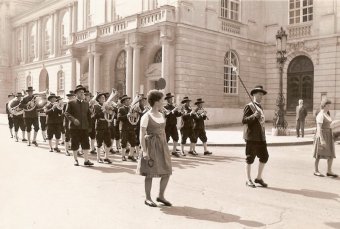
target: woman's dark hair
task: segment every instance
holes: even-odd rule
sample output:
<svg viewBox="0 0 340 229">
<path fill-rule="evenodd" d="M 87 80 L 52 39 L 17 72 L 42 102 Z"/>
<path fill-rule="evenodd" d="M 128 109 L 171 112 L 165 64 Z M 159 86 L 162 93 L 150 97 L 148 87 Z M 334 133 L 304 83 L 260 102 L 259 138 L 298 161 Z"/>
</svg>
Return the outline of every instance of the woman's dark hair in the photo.
<svg viewBox="0 0 340 229">
<path fill-rule="evenodd" d="M 327 104 L 331 104 L 331 100 L 327 99 L 323 99 L 325 100 L 322 100 L 320 105 L 320 109 L 324 109 L 324 108 Z"/>
<path fill-rule="evenodd" d="M 150 90 L 148 93 L 147 97 L 148 101 L 148 102 L 152 108 L 154 106 L 155 102 L 160 101 L 163 97 L 164 96 L 163 93 L 157 90 Z"/>
</svg>

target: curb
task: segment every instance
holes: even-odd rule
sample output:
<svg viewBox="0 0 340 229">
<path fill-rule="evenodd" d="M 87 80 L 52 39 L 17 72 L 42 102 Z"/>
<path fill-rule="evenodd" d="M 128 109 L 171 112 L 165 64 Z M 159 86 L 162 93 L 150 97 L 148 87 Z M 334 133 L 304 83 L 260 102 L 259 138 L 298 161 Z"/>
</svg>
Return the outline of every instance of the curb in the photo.
<svg viewBox="0 0 340 229">
<path fill-rule="evenodd" d="M 271 146 L 275 147 L 282 146 L 290 146 L 307 145 L 312 145 L 313 143 L 313 141 L 311 139 L 310 141 L 298 142 L 283 142 L 271 143 L 267 143 L 267 146 Z M 224 143 L 220 144 L 214 143 L 208 143 L 208 146 L 215 147 L 244 147 L 247 145 L 244 143 Z M 196 144 L 196 146 L 203 146 L 203 144 Z M 187 144 L 184 146 L 189 146 L 189 144 Z M 172 143 L 169 143 L 169 145 L 172 145 Z"/>
</svg>

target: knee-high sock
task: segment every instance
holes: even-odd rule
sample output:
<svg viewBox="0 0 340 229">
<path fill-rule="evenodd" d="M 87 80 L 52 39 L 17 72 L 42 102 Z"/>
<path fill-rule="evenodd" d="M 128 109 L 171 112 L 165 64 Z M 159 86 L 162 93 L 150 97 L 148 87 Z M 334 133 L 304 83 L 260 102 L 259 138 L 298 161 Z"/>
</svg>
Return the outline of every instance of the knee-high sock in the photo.
<svg viewBox="0 0 340 229">
<path fill-rule="evenodd" d="M 31 143 L 31 132 L 27 132 L 28 142 Z"/>
<path fill-rule="evenodd" d="M 99 147 L 97 147 L 97 161 L 101 159 L 100 152 L 101 154 L 101 148 Z"/>
<path fill-rule="evenodd" d="M 41 131 L 41 133 L 44 141 L 45 139 L 46 141 L 46 131 Z"/>
<path fill-rule="evenodd" d="M 53 149 L 52 143 L 52 139 L 50 140 L 48 140 L 48 142 L 51 150 L 52 149 Z"/>
<path fill-rule="evenodd" d="M 262 179 L 262 175 L 265 165 L 265 163 L 261 163 L 260 161 L 258 169 L 258 174 L 257 179 Z"/>
<path fill-rule="evenodd" d="M 171 151 L 176 152 L 176 148 L 178 143 L 175 141 L 173 141 L 173 150 Z"/>
<path fill-rule="evenodd" d="M 56 139 L 55 142 L 55 148 L 58 148 L 59 143 L 59 139 Z"/>
<path fill-rule="evenodd" d="M 122 148 L 122 156 L 126 156 L 126 148 Z"/>
<path fill-rule="evenodd" d="M 208 151 L 207 145 L 206 141 L 205 143 L 203 143 L 204 148 L 204 152 Z"/>
<path fill-rule="evenodd" d="M 33 137 L 33 141 L 36 141 L 37 136 L 38 132 L 39 131 L 35 131 Z"/>
<path fill-rule="evenodd" d="M 15 137 L 18 141 L 18 132 L 15 132 Z"/>
<path fill-rule="evenodd" d="M 12 138 L 13 136 L 13 129 L 11 128 L 9 128 L 11 136 Z"/>
<path fill-rule="evenodd" d="M 79 160 L 77 158 L 78 154 L 78 150 L 74 150 L 73 152 L 74 160 Z"/>
<path fill-rule="evenodd" d="M 90 143 L 91 145 L 91 150 L 95 150 L 95 139 L 91 139 Z"/>
<path fill-rule="evenodd" d="M 22 131 L 22 139 L 25 139 L 26 135 L 26 132 L 24 131 Z"/>
<path fill-rule="evenodd" d="M 89 160 L 88 156 L 89 152 L 89 150 L 83 150 L 83 156 L 86 162 L 87 161 Z"/>
<path fill-rule="evenodd" d="M 251 180 L 251 164 L 246 164 L 246 175 L 248 180 Z"/>
<path fill-rule="evenodd" d="M 109 153 L 110 147 L 106 147 L 105 145 L 105 159 L 108 159 L 108 155 Z"/>
<path fill-rule="evenodd" d="M 62 140 L 62 142 L 65 142 L 65 134 L 61 134 Z"/>
<path fill-rule="evenodd" d="M 69 148 L 69 142 L 65 142 L 65 151 L 68 152 Z"/>
</svg>

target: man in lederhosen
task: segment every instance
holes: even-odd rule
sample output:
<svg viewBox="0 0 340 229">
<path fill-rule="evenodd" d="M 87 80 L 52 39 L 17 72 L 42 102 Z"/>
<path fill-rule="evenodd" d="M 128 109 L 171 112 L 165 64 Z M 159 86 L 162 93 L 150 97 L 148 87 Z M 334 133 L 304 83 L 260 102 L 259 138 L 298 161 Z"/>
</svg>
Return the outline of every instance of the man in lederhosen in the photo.
<svg viewBox="0 0 340 229">
<path fill-rule="evenodd" d="M 70 146 L 70 132 L 69 121 L 66 117 L 65 114 L 67 106 L 67 102 L 63 107 L 63 127 L 65 131 L 65 154 L 66 156 L 70 156 L 69 150 Z M 75 95 L 73 90 L 71 90 L 66 96 L 68 100 L 68 102 L 76 99 Z"/>
<path fill-rule="evenodd" d="M 38 116 L 39 118 L 41 131 L 44 142 L 46 142 L 47 137 L 46 133 L 47 127 L 47 119 L 46 115 L 45 110 L 44 108 L 40 108 L 39 110 L 38 108 Z"/>
<path fill-rule="evenodd" d="M 98 93 L 97 97 L 96 95 L 96 101 L 99 103 L 94 105 L 95 130 L 96 131 L 97 151 L 97 162 L 100 163 L 106 162 L 110 165 L 112 163 L 108 156 L 109 151 L 112 145 L 110 132 L 109 127 L 110 122 L 108 121 L 109 117 L 109 115 L 104 113 L 103 108 L 104 103 L 106 100 L 106 93 Z M 105 159 L 101 159 L 100 152 L 104 142 Z M 113 121 L 113 116 L 112 119 Z"/>
<path fill-rule="evenodd" d="M 35 146 L 38 146 L 36 139 L 39 129 L 39 124 L 37 107 L 36 107 L 30 111 L 24 111 L 24 117 L 26 128 L 27 133 L 28 137 L 28 146 L 30 146 L 32 142 Z M 27 87 L 29 88 L 25 91 L 29 94 L 28 95 L 24 97 L 20 103 L 19 107 L 22 108 L 26 109 L 29 102 L 33 100 L 31 99 L 34 99 L 33 91 L 34 91 L 33 87 Z M 31 143 L 31 136 L 32 124 L 34 128 L 34 131 L 33 140 Z"/>
<path fill-rule="evenodd" d="M 13 118 L 15 134 L 15 138 L 17 143 L 18 141 L 18 132 L 19 128 L 21 129 L 22 133 L 22 141 L 25 142 L 28 140 L 25 137 L 25 132 L 26 128 L 24 120 L 23 113 L 21 114 L 15 115 L 14 113 Z M 22 100 L 22 92 L 21 94 L 20 92 L 16 94 L 16 97 L 20 103 Z"/>
<path fill-rule="evenodd" d="M 120 104 L 117 104 L 117 107 L 112 107 L 113 111 L 113 116 L 114 114 L 113 120 L 110 124 L 109 129 L 110 129 L 111 141 L 112 142 L 110 152 L 113 154 L 119 153 L 120 142 L 120 138 L 119 123 L 117 120 L 118 118 L 118 110 L 120 106 Z M 114 142 L 116 142 L 116 152 L 113 148 Z"/>
<path fill-rule="evenodd" d="M 61 137 L 62 119 L 62 109 L 58 109 L 58 102 L 61 98 L 56 96 L 55 94 L 51 94 L 48 96 L 48 100 L 50 103 L 46 106 L 45 110 L 47 117 L 47 137 L 49 144 L 50 148 L 50 152 L 57 151 L 55 152 L 60 152 L 60 150 L 58 147 L 59 141 Z M 53 136 L 55 136 L 55 146 L 53 149 L 52 142 Z"/>
<path fill-rule="evenodd" d="M 182 115 L 180 133 L 181 131 L 181 152 L 182 156 L 186 156 L 184 149 L 184 146 L 188 137 L 190 140 L 190 148 L 189 153 L 192 154 L 195 140 L 195 136 L 193 128 L 193 111 L 190 106 L 191 101 L 188 97 L 184 97 L 182 101 L 180 102 L 183 104 Z"/>
<path fill-rule="evenodd" d="M 13 137 L 13 129 L 14 125 L 13 120 L 13 114 L 11 113 L 10 112 L 8 108 L 8 105 L 9 101 L 10 101 L 15 98 L 15 95 L 12 93 L 8 95 L 8 102 L 6 104 L 6 111 L 8 119 L 8 123 L 11 136 L 12 139 Z"/>
<path fill-rule="evenodd" d="M 244 131 L 244 138 L 246 142 L 246 171 L 247 179 L 246 185 L 254 188 L 256 187 L 251 178 L 251 166 L 257 156 L 260 162 L 259 165 L 257 178 L 254 181 L 264 187 L 267 187 L 267 184 L 263 181 L 262 176 L 263 170 L 267 162 L 269 157 L 267 148 L 264 123 L 265 121 L 263 110 L 261 103 L 263 96 L 267 94 L 267 93 L 262 86 L 257 86 L 249 92 L 254 98 L 253 102 L 248 103 L 245 107 L 244 110 L 242 122 L 245 126 Z"/>
<path fill-rule="evenodd" d="M 165 130 L 167 142 L 169 142 L 170 138 L 171 137 L 173 141 L 173 146 L 172 155 L 176 157 L 180 156 L 178 152 L 177 153 L 177 148 L 179 137 L 177 127 L 177 117 L 181 117 L 181 111 L 180 113 L 179 108 L 174 106 L 173 103 L 173 97 L 175 96 L 170 93 L 166 93 L 165 99 L 167 103 L 164 107 L 166 111 L 165 112 L 166 123 Z"/>
<path fill-rule="evenodd" d="M 123 106 L 119 108 L 118 113 L 118 122 L 122 122 L 121 133 L 121 137 L 122 157 L 122 161 L 126 161 L 126 153 L 127 143 L 129 143 L 131 147 L 129 154 L 128 159 L 134 162 L 136 162 L 137 161 L 133 154 L 134 154 L 133 148 L 137 148 L 136 145 L 136 138 L 135 129 L 136 127 L 130 123 L 128 119 L 128 115 L 130 111 L 130 100 L 131 98 L 124 94 L 121 98 L 121 102 Z"/>
<path fill-rule="evenodd" d="M 207 115 L 204 111 L 203 108 L 203 104 L 204 102 L 202 98 L 198 98 L 195 104 L 197 107 L 195 110 L 193 117 L 194 121 L 194 130 L 195 138 L 194 145 L 192 153 L 192 155 L 196 156 L 198 155 L 195 149 L 198 138 L 202 141 L 204 148 L 204 155 L 209 155 L 213 154 L 209 151 L 208 152 L 207 143 L 207 138 L 206 134 L 204 121 L 207 120 Z"/>
<path fill-rule="evenodd" d="M 87 103 L 88 101 L 90 106 L 91 120 L 91 132 L 89 133 L 90 141 L 90 154 L 94 154 L 96 153 L 96 149 L 95 145 L 96 137 L 95 124 L 96 120 L 94 116 L 94 110 L 93 105 L 95 104 L 91 104 L 91 100 L 93 99 L 94 95 L 92 95 L 92 93 L 88 91 L 86 91 L 85 94 L 85 100 Z"/>
<path fill-rule="evenodd" d="M 85 96 L 84 94 L 86 89 L 82 85 L 78 85 L 74 91 L 76 95 L 77 99 L 75 100 L 69 101 L 66 109 L 65 116 L 69 119 L 70 123 L 71 143 L 71 149 L 72 149 L 75 162 L 74 165 L 79 167 L 79 163 L 77 157 L 77 152 L 79 148 L 79 145 L 81 145 L 85 161 L 84 160 L 84 165 L 88 166 L 92 166 L 94 164 L 88 160 L 88 153 L 90 149 L 89 138 L 89 131 L 91 131 L 91 116 L 89 108 L 89 103 L 84 100 Z"/>
</svg>

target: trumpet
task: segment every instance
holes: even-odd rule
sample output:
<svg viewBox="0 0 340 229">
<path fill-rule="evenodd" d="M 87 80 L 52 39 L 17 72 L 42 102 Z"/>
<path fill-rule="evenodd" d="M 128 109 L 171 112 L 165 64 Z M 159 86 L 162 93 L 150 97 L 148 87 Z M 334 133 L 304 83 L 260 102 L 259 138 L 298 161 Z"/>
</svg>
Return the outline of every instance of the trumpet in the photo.
<svg viewBox="0 0 340 229">
<path fill-rule="evenodd" d="M 207 120 L 209 120 L 209 119 L 207 115 L 207 111 L 203 108 L 197 108 L 195 111 L 196 115 L 201 117 L 206 116 Z"/>
<path fill-rule="evenodd" d="M 182 113 L 183 107 L 182 105 L 177 105 L 171 110 L 169 110 L 164 107 L 161 109 L 161 112 L 166 116 L 167 116 L 171 113 L 175 113 L 173 112 L 178 111 Z"/>
</svg>

